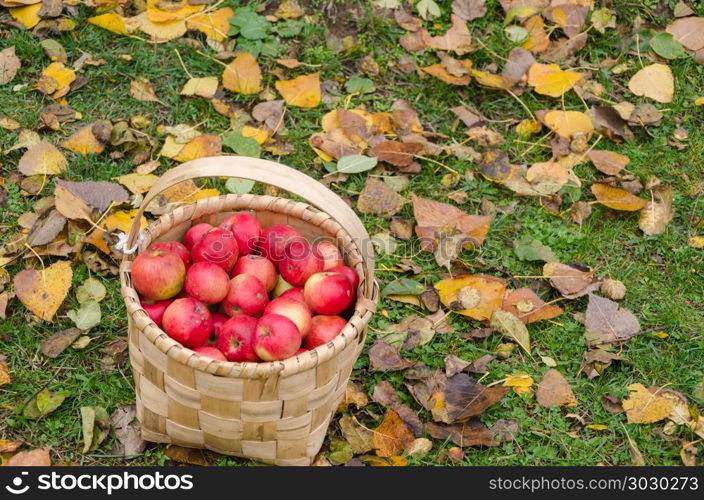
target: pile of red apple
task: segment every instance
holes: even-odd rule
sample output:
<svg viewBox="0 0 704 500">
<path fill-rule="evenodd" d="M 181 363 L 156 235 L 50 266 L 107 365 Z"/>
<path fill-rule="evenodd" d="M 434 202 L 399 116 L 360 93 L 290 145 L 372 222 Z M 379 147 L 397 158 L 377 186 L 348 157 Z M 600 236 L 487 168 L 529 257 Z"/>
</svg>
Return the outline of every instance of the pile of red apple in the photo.
<svg viewBox="0 0 704 500">
<path fill-rule="evenodd" d="M 358 278 L 356 272 L 345 264 L 337 246 L 328 240 L 311 244 L 293 227 L 281 223 L 262 229 L 258 220 L 249 214 L 239 213 L 226 218 L 217 228 L 203 222 L 192 226 L 185 235 L 183 242 L 171 241 L 155 243 L 134 259 L 132 270 L 132 284 L 139 294 L 142 306 L 151 319 L 173 339 L 198 353 L 221 361 L 246 362 L 282 360 L 327 343 L 340 333 L 354 307 Z"/>
</svg>

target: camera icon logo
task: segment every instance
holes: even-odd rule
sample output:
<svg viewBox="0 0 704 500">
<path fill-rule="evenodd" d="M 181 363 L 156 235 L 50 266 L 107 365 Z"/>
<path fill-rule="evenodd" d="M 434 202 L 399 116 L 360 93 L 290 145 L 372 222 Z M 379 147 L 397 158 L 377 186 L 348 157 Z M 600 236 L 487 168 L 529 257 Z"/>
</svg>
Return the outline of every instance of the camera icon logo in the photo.
<svg viewBox="0 0 704 500">
<path fill-rule="evenodd" d="M 29 472 L 23 471 L 20 476 L 13 478 L 11 485 L 6 485 L 5 487 L 7 491 L 13 494 L 18 495 L 26 493 L 30 488 L 29 484 L 23 486 L 23 480 L 22 476 L 27 476 Z"/>
</svg>

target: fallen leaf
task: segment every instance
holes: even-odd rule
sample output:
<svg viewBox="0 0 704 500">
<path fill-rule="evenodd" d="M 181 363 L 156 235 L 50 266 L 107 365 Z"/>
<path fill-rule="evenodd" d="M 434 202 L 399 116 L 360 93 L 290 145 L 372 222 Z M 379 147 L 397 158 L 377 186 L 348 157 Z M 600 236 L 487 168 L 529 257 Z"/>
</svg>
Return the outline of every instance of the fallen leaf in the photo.
<svg viewBox="0 0 704 500">
<path fill-rule="evenodd" d="M 9 83 L 16 75 L 21 66 L 21 62 L 15 53 L 15 47 L 11 46 L 0 51 L 0 86 Z"/>
<path fill-rule="evenodd" d="M 260 91 L 262 76 L 260 67 L 255 58 L 248 52 L 242 52 L 230 63 L 225 67 L 222 77 L 223 87 L 231 91 L 246 95 L 250 94 L 254 94 Z"/>
<path fill-rule="evenodd" d="M 471 76 L 467 74 L 456 76 L 452 74 L 441 64 L 434 64 L 429 66 L 418 68 L 422 72 L 433 76 L 449 84 L 453 85 L 464 86 L 469 84 L 471 80 Z"/>
<path fill-rule="evenodd" d="M 25 26 L 28 30 L 34 28 L 41 20 L 38 13 L 42 6 L 42 3 L 36 3 L 32 5 L 27 5 L 22 7 L 10 8 L 8 10 L 11 16 L 20 23 Z"/>
<path fill-rule="evenodd" d="M 643 209 L 647 203 L 647 201 L 634 195 L 623 189 L 614 187 L 604 184 L 595 183 L 591 185 L 591 190 L 598 202 L 614 210 L 627 211 L 637 211 Z"/>
<path fill-rule="evenodd" d="M 59 195 L 58 187 L 63 189 L 84 203 L 90 208 L 102 213 L 111 206 L 127 202 L 129 198 L 127 191 L 118 184 L 111 182 L 103 181 L 97 182 L 91 181 L 81 182 L 77 182 L 58 180 L 55 195 L 58 199 Z"/>
<path fill-rule="evenodd" d="M 657 63 L 645 67 L 638 71 L 628 82 L 628 87 L 635 95 L 647 97 L 662 103 L 668 103 L 672 102 L 674 91 L 674 78 L 670 69 L 667 65 Z"/>
<path fill-rule="evenodd" d="M 230 26 L 229 21 L 234 15 L 234 11 L 228 7 L 224 7 L 214 11 L 191 15 L 186 18 L 186 27 L 191 30 L 195 29 L 205 34 L 209 39 L 222 42 L 227 39 Z"/>
<path fill-rule="evenodd" d="M 521 44 L 521 48 L 522 48 L 534 53 L 539 53 L 547 50 L 550 45 L 550 40 L 544 28 L 544 22 L 541 16 L 536 15 L 527 19 L 523 25 L 529 35 L 527 40 Z M 534 8 L 532 12 L 536 12 Z"/>
<path fill-rule="evenodd" d="M 34 223 L 27 237 L 27 243 L 31 246 L 40 246 L 49 244 L 60 234 L 66 225 L 66 218 L 62 215 L 56 209 L 52 209 Z"/>
<path fill-rule="evenodd" d="M 455 14 L 451 14 L 451 20 L 452 26 L 443 35 L 437 36 L 431 36 L 425 31 L 421 32 L 422 39 L 427 47 L 438 50 L 454 52 L 460 56 L 475 49 L 471 42 L 471 36 L 469 30 L 465 21 Z"/>
<path fill-rule="evenodd" d="M 442 280 L 434 285 L 440 297 L 441 303 L 453 311 L 480 321 L 491 319 L 493 313 L 501 308 L 503 296 L 507 285 L 504 280 L 490 276 L 478 274 L 462 276 L 458 278 Z"/>
<path fill-rule="evenodd" d="M 184 464 L 202 466 L 206 466 L 210 465 L 202 450 L 183 447 L 174 445 L 170 445 L 164 450 L 164 454 L 176 462 Z"/>
<path fill-rule="evenodd" d="M 648 201 L 641 211 L 639 219 L 639 227 L 646 235 L 658 235 L 664 232 L 667 225 L 674 217 L 674 212 L 672 208 L 673 198 L 673 190 L 668 186 L 658 186 L 652 190 L 653 201 Z"/>
<path fill-rule="evenodd" d="M 432 437 L 436 439 L 445 440 L 449 438 L 453 443 L 460 447 L 483 446 L 498 446 L 499 442 L 495 438 L 494 432 L 488 428 L 477 419 L 473 419 L 467 422 L 449 425 L 445 425 L 436 423 L 428 423 L 425 428 L 426 432 Z"/>
<path fill-rule="evenodd" d="M 438 401 L 436 392 L 433 416 L 436 421 L 440 420 L 445 423 L 452 423 L 482 414 L 486 409 L 499 401 L 506 394 L 506 389 L 498 386 L 490 387 L 485 387 L 467 374 L 461 373 L 448 379 L 442 393 L 442 399 Z"/>
<path fill-rule="evenodd" d="M 43 449 L 38 449 L 20 452 L 14 455 L 2 465 L 12 467 L 22 467 L 39 466 L 46 467 L 51 466 L 51 460 L 48 447 Z"/>
<path fill-rule="evenodd" d="M 106 144 L 95 136 L 95 131 L 104 128 L 113 127 L 109 122 L 96 122 L 81 128 L 64 141 L 62 142 L 61 146 L 68 149 L 83 155 L 102 153 L 105 149 Z M 109 132 L 106 134 L 109 136 Z"/>
<path fill-rule="evenodd" d="M 395 141 L 383 141 L 370 150 L 370 154 L 376 157 L 381 161 L 385 162 L 398 167 L 405 167 L 414 161 L 415 157 L 424 147 L 418 143 L 403 143 Z"/>
<path fill-rule="evenodd" d="M 374 447 L 378 456 L 383 457 L 389 457 L 398 455 L 413 442 L 415 438 L 396 412 L 388 408 L 383 422 L 374 430 Z"/>
<path fill-rule="evenodd" d="M 423 424 L 415 411 L 402 403 L 396 391 L 390 383 L 386 381 L 382 381 L 374 387 L 373 400 L 384 407 L 395 411 L 413 434 L 416 437 L 421 436 L 423 432 Z"/>
<path fill-rule="evenodd" d="M 145 450 L 147 442 L 142 439 L 139 422 L 136 420 L 137 416 L 136 408 L 135 404 L 129 404 L 120 407 L 115 410 L 110 417 L 110 423 L 113 428 L 117 442 L 110 452 L 111 454 L 123 456 L 129 458 L 139 455 Z"/>
<path fill-rule="evenodd" d="M 130 173 L 115 178 L 118 182 L 126 187 L 131 192 L 135 194 L 142 194 L 148 192 L 154 184 L 158 181 L 159 177 L 153 174 L 147 174 L 143 175 L 136 173 Z"/>
<path fill-rule="evenodd" d="M 321 97 L 320 78 L 320 73 L 317 72 L 312 74 L 300 76 L 290 80 L 280 80 L 275 83 L 276 89 L 282 96 L 286 103 L 294 107 L 309 108 L 313 108 L 319 105 Z"/>
<path fill-rule="evenodd" d="M 504 387 L 508 387 L 512 388 L 515 394 L 532 394 L 532 388 L 534 384 L 534 380 L 530 375 L 523 373 L 519 373 L 517 374 L 512 374 L 507 376 L 504 381 L 502 385 Z"/>
<path fill-rule="evenodd" d="M 213 76 L 212 77 L 190 78 L 186 83 L 180 92 L 180 95 L 193 96 L 195 95 L 209 99 L 213 97 L 217 91 L 219 82 L 217 77 Z"/>
<path fill-rule="evenodd" d="M 40 351 L 49 358 L 56 358 L 78 338 L 83 332 L 77 328 L 71 328 L 69 329 L 60 331 L 54 334 L 50 337 L 42 342 L 40 346 Z"/>
<path fill-rule="evenodd" d="M 3 439 L 0 442 L 0 454 L 12 453 L 25 443 L 18 441 L 14 441 Z"/>
<path fill-rule="evenodd" d="M 567 139 L 570 139 L 579 134 L 584 134 L 588 136 L 594 129 L 594 125 L 590 116 L 582 112 L 576 111 L 566 111 L 554 110 L 548 112 L 544 118 L 545 125 L 559 135 Z"/>
<path fill-rule="evenodd" d="M 42 141 L 29 148 L 20 159 L 18 166 L 19 171 L 25 175 L 29 176 L 34 175 L 52 175 L 60 173 L 66 169 L 68 162 L 65 157 L 55 146 L 46 141 Z"/>
<path fill-rule="evenodd" d="M 51 392 L 48 388 L 44 388 L 25 405 L 23 415 L 28 418 L 37 419 L 43 417 L 59 408 L 63 402 L 70 394 L 66 391 L 61 391 Z"/>
<path fill-rule="evenodd" d="M 344 414 L 338 421 L 343 437 L 349 444 L 354 454 L 367 453 L 375 448 L 375 432 L 363 426 L 352 416 L 348 414 Z"/>
<path fill-rule="evenodd" d="M 564 376 L 558 371 L 554 369 L 549 369 L 543 376 L 538 386 L 536 393 L 536 398 L 539 404 L 544 407 L 561 406 L 576 406 L 578 403 L 568 382 Z"/>
<path fill-rule="evenodd" d="M 384 342 L 379 341 L 370 347 L 368 352 L 370 365 L 370 371 L 399 371 L 409 367 L 413 364 L 402 357 L 399 351 L 399 349 Z"/>
<path fill-rule="evenodd" d="M 582 78 L 582 74 L 573 71 L 563 70 L 556 64 L 543 64 L 535 62 L 528 70 L 528 83 L 537 93 L 554 97 L 559 97 L 569 90 Z"/>
<path fill-rule="evenodd" d="M 611 300 L 590 294 L 584 324 L 586 329 L 585 336 L 589 347 L 601 344 L 616 344 L 625 342 L 634 336 L 640 333 L 640 323 L 634 314 L 628 310 L 620 307 L 618 303 Z"/>
<path fill-rule="evenodd" d="M 674 39 L 681 43 L 686 48 L 693 51 L 698 51 L 704 48 L 704 18 L 700 17 L 684 17 L 686 18 L 677 19 L 667 26 L 666 32 L 672 35 Z"/>
<path fill-rule="evenodd" d="M 27 270 L 21 271 L 15 275 L 13 282 L 15 294 L 25 306 L 39 318 L 50 322 L 66 296 L 71 287 L 72 271 L 68 261 L 59 261 L 41 271 L 35 270 Z"/>
<path fill-rule="evenodd" d="M 485 0 L 453 0 L 452 5 L 452 12 L 463 20 L 466 21 L 470 21 L 474 19 L 482 18 L 487 13 L 487 9 L 485 5 Z"/>
<path fill-rule="evenodd" d="M 507 291 L 502 304 L 502 309 L 514 315 L 526 324 L 554 318 L 562 314 L 563 310 L 558 306 L 551 304 L 545 304 L 530 288 L 519 288 L 519 289 Z"/>
<path fill-rule="evenodd" d="M 599 171 L 608 175 L 618 175 L 626 166 L 630 161 L 629 157 L 612 151 L 596 150 L 591 150 L 586 153 L 588 157 L 594 165 Z"/>
<path fill-rule="evenodd" d="M 82 303 L 78 309 L 71 310 L 66 313 L 67 317 L 73 321 L 76 327 L 84 331 L 87 331 L 100 323 L 101 317 L 101 311 L 100 306 L 95 300 L 89 300 Z"/>
<path fill-rule="evenodd" d="M 674 404 L 672 400 L 650 392 L 640 383 L 628 385 L 629 397 L 622 401 L 622 406 L 627 416 L 628 423 L 653 423 L 667 418 L 673 408 Z"/>
<path fill-rule="evenodd" d="M 572 299 L 580 297 L 598 289 L 601 283 L 594 275 L 590 269 L 576 264 L 565 264 L 554 262 L 550 263 L 546 263 L 543 268 L 543 276 L 550 278 L 550 284 L 562 294 L 565 298 Z"/>
<path fill-rule="evenodd" d="M 139 101 L 150 102 L 155 102 L 162 103 L 157 97 L 155 93 L 153 84 L 144 78 L 139 80 L 132 80 L 130 83 L 130 96 Z"/>
<path fill-rule="evenodd" d="M 128 35 L 137 28 L 132 28 L 125 18 L 113 12 L 109 12 L 101 15 L 91 17 L 87 19 L 88 22 L 111 32 L 121 35 Z"/>
<path fill-rule="evenodd" d="M 520 345 L 529 355 L 531 350 L 529 333 L 523 322 L 518 318 L 509 312 L 501 310 L 495 310 L 492 314 L 490 322 L 491 326 Z"/>
<path fill-rule="evenodd" d="M 347 384 L 343 401 L 340 404 L 339 411 L 346 411 L 350 405 L 354 405 L 358 409 L 362 408 L 368 404 L 369 400 L 366 393 L 358 383 L 350 380 Z"/>
<path fill-rule="evenodd" d="M 222 154 L 222 140 L 219 136 L 206 134 L 198 137 L 186 144 L 173 159 L 179 162 L 185 162 L 204 157 L 218 156 Z"/>
<path fill-rule="evenodd" d="M 539 240 L 527 235 L 525 235 L 514 241 L 514 251 L 520 260 L 531 261 L 557 262 L 559 260 L 550 247 L 543 244 Z"/>
<path fill-rule="evenodd" d="M 364 187 L 360 193 L 357 202 L 357 209 L 363 213 L 370 213 L 390 217 L 396 214 L 402 208 L 405 199 L 394 191 L 384 182 L 372 177 L 368 177 Z"/>
<path fill-rule="evenodd" d="M 466 214 L 458 208 L 448 204 L 418 197 L 413 193 L 412 198 L 414 215 L 417 223 L 415 230 L 417 235 L 421 240 L 421 248 L 427 251 L 433 251 L 438 239 L 438 233 L 448 233 L 447 229 L 459 231 L 469 238 L 464 248 L 480 247 L 485 239 L 488 232 L 492 217 Z"/>
</svg>

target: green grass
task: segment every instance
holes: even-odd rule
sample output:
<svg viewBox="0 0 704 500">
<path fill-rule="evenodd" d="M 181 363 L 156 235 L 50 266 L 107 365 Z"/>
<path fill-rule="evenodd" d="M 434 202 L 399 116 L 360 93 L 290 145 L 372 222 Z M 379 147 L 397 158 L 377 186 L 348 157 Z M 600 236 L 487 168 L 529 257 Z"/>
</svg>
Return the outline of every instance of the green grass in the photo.
<svg viewBox="0 0 704 500">
<path fill-rule="evenodd" d="M 495 275 L 532 276 L 541 274 L 541 265 L 519 261 L 512 250 L 512 242 L 521 235 L 531 235 L 551 247 L 562 261 L 577 261 L 593 267 L 599 276 L 622 280 L 629 290 L 622 305 L 638 314 L 643 330 L 664 330 L 669 336 L 663 339 L 649 333 L 633 338 L 623 350 L 627 362 L 616 363 L 594 381 L 578 376 L 584 346 L 583 328 L 571 315 L 586 308 L 586 298 L 562 303 L 567 312 L 555 321 L 530 325 L 534 360 L 515 350 L 509 360 L 492 362 L 486 383 L 523 371 L 538 379 L 546 369 L 539 356 L 551 356 L 568 378 L 580 405 L 570 409 L 545 409 L 533 399 L 510 394 L 480 417 L 489 426 L 499 419 L 517 419 L 521 432 L 515 441 L 493 448 L 467 448 L 467 465 L 537 465 L 630 464 L 627 434 L 636 442 L 649 464 L 680 465 L 680 443 L 665 441 L 654 433 L 659 425 L 628 425 L 624 416 L 608 413 L 599 402 L 604 394 L 624 397 L 630 383 L 664 386 L 683 392 L 694 405 L 704 405 L 693 389 L 704 382 L 702 327 L 704 320 L 704 254 L 686 245 L 689 236 L 704 233 L 704 130 L 699 126 L 704 111 L 692 102 L 703 94 L 704 67 L 687 58 L 669 62 L 677 81 L 674 103 L 656 106 L 666 114 L 661 126 L 635 130 L 636 140 L 620 145 L 603 138 L 599 146 L 629 155 L 629 169 L 642 181 L 655 176 L 674 188 L 676 216 L 662 236 L 646 237 L 637 228 L 637 215 L 613 212 L 597 205 L 582 228 L 541 208 L 536 200 L 521 197 L 512 213 L 495 215 L 487 240 L 479 251 L 462 253 L 461 259 L 476 271 Z M 0 353 L 7 355 L 13 382 L 0 388 L 0 437 L 25 441 L 29 447 L 52 446 L 55 460 L 91 464 L 120 463 L 107 455 L 110 445 L 82 456 L 79 406 L 101 405 L 110 411 L 134 399 L 129 362 L 103 370 L 104 347 L 126 334 L 126 316 L 116 276 L 103 276 L 109 295 L 102 303 L 103 321 L 90 334 L 92 341 L 84 350 L 69 349 L 54 361 L 38 352 L 39 344 L 57 330 L 73 326 L 64 312 L 77 306 L 72 292 L 52 325 L 39 322 L 15 299 L 9 304 L 7 321 L 0 323 Z M 86 66 L 81 72 L 89 84 L 68 96 L 69 105 L 83 114 L 81 121 L 67 125 L 65 132 L 41 132 L 54 144 L 84 124 L 100 119 L 128 119 L 139 114 L 152 122 L 145 132 L 159 139 L 157 125 L 198 124 L 202 130 L 222 135 L 230 123 L 205 100 L 179 97 L 178 92 L 188 78 L 174 51 L 178 50 L 192 76 L 220 75 L 222 67 L 179 40 L 160 45 L 114 35 L 82 22 L 91 13 L 81 5 L 76 31 L 53 36 L 67 49 L 70 63 L 84 51 L 107 62 L 101 66 Z M 425 127 L 461 142 L 466 136 L 449 109 L 462 103 L 474 105 L 490 120 L 527 119 L 526 110 L 510 95 L 473 84 L 458 89 L 433 78 L 401 73 L 393 65 L 405 52 L 397 43 L 404 32 L 392 22 L 366 11 L 359 24 L 356 47 L 340 55 L 325 47 L 326 29 L 321 15 L 295 43 L 299 60 L 320 65 L 321 79 L 345 80 L 360 73 L 355 62 L 365 54 L 374 57 L 382 72 L 373 78 L 377 91 L 351 99 L 351 107 L 365 106 L 370 111 L 387 111 L 395 99 L 406 98 L 417 110 Z M 11 28 L 3 45 L 14 46 L 24 65 L 11 85 L 0 86 L 0 113 L 19 121 L 24 128 L 37 129 L 41 107 L 53 102 L 31 88 L 48 61 L 32 33 Z M 594 76 L 608 91 L 635 102 L 641 102 L 622 89 L 639 66 L 638 57 L 629 53 L 616 29 L 601 35 L 593 31 L 575 66 L 595 67 L 606 57 L 630 63 L 629 72 L 616 76 L 599 69 Z M 451 353 L 470 360 L 494 351 L 502 339 L 498 334 L 476 343 L 467 343 L 459 334 L 481 325 L 454 315 L 450 320 L 458 333 L 437 335 L 432 343 L 403 354 L 442 369 L 444 356 Z M 288 141 L 297 151 L 281 160 L 319 179 L 324 173 L 307 141 L 328 109 L 322 106 L 312 110 L 287 109 Z M 455 189 L 467 191 L 468 201 L 459 208 L 477 214 L 482 198 L 503 207 L 517 199 L 514 194 L 482 178 L 473 163 L 446 157 L 441 160 L 461 173 L 474 172 L 474 181 L 462 177 Z M 490 1 L 490 15 L 469 24 L 489 50 L 481 49 L 468 55 L 479 69 L 496 60 L 489 51 L 505 56 L 513 45 L 503 36 L 503 15 L 497 1 Z M 73 180 L 107 180 L 133 170 L 129 157 L 113 160 L 106 154 L 83 157 L 66 151 L 70 164 L 62 178 Z M 22 153 L 18 151 L 0 155 L 0 177 L 4 177 L 10 198 L 0 213 L 4 242 L 11 240 L 19 215 L 29 210 L 36 198 L 24 197 L 9 180 Z M 43 386 L 72 393 L 57 411 L 39 420 L 28 420 L 15 412 Z M 444 201 L 448 192 L 439 182 L 446 170 L 423 160 L 422 174 L 412 177 L 404 196 L 417 195 Z M 506 136 L 502 147 L 513 161 L 530 163 L 547 159 L 550 150 L 535 146 L 529 153 L 505 122 L 491 125 Z M 398 303 L 383 300 L 371 324 L 370 343 L 379 331 L 418 310 Z M 369 391 L 381 380 L 390 380 L 407 403 L 418 408 L 404 389 L 401 374 L 368 374 L 366 352 L 353 376 Z M 164 104 L 138 102 L 129 97 L 129 80 L 140 77 L 150 79 Z M 528 91 L 519 98 L 532 111 L 560 108 L 560 101 Z M 632 2 L 618 11 L 620 24 L 639 15 L 650 22 L 663 24 L 647 7 Z M 423 267 L 422 279 L 431 285 L 442 271 L 429 253 L 413 255 Z M 588 185 L 599 176 L 589 164 L 575 168 L 583 183 L 582 200 L 592 200 Z M 135 464 L 164 464 L 163 446 L 150 445 L 145 455 L 129 462 Z M 378 257 L 378 267 L 393 267 L 399 257 L 414 251 L 412 243 L 401 244 L 394 255 Z M 690 134 L 683 152 L 667 145 L 675 127 L 685 127 Z M 366 174 L 357 174 L 335 189 L 344 196 L 362 189 Z M 539 279 L 515 278 L 523 286 L 535 287 L 546 301 L 557 296 Z M 362 219 L 372 234 L 388 228 L 388 220 L 367 215 Z M 439 463 L 446 444 L 436 440 L 432 454 L 413 464 Z M 275 62 L 261 58 L 265 84 L 273 87 Z M 17 130 L 0 132 L 0 151 L 16 143 Z M 78 285 L 90 274 L 84 263 L 75 263 L 73 282 Z M 257 100 L 227 93 L 228 100 L 245 108 Z M 566 109 L 584 109 L 572 91 L 565 96 Z M 436 62 L 434 54 L 413 56 L 420 66 Z M 377 275 L 382 286 L 400 275 L 381 271 Z M 685 442 L 697 439 L 682 427 L 674 435 Z M 232 465 L 244 462 L 211 455 L 213 463 Z M 579 418 L 587 424 L 604 424 L 606 431 L 583 429 Z M 447 27 L 450 1 L 442 2 L 446 14 L 439 22 Z M 25 266 L 24 262 L 7 267 L 12 276 Z M 408 203 L 400 214 L 412 220 L 412 208 Z M 160 174 L 174 164 L 163 159 Z M 29 84 L 16 92 L 11 87 L 19 83 Z M 370 426 L 376 425 L 375 417 L 366 417 Z M 50 183 L 41 195 L 53 193 Z M 132 54 L 131 63 L 118 55 Z M 305 67 L 288 74 L 308 73 Z"/>
</svg>

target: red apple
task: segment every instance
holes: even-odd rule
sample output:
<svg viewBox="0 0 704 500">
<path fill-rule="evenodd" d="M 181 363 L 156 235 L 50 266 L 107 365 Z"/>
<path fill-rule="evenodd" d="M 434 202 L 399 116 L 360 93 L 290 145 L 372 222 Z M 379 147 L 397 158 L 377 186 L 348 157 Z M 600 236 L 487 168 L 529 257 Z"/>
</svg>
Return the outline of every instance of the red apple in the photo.
<svg viewBox="0 0 704 500">
<path fill-rule="evenodd" d="M 278 297 L 290 289 L 294 286 L 287 282 L 282 278 L 280 274 L 277 274 L 277 281 L 272 294 L 274 297 Z"/>
<path fill-rule="evenodd" d="M 317 243 L 314 247 L 318 254 L 323 258 L 324 264 L 323 270 L 326 271 L 334 267 L 344 265 L 344 261 L 341 252 L 335 244 L 329 241 L 322 241 Z"/>
<path fill-rule="evenodd" d="M 218 227 L 231 231 L 237 242 L 240 255 L 247 255 L 252 253 L 257 249 L 261 232 L 261 226 L 258 220 L 252 215 L 245 213 L 238 213 L 230 216 L 223 221 Z"/>
<path fill-rule="evenodd" d="M 148 300 L 165 300 L 173 297 L 181 291 L 184 282 L 186 271 L 184 264 L 179 255 L 173 252 L 160 250 L 147 250 L 136 257 L 132 265 L 132 284 L 139 294 Z"/>
<path fill-rule="evenodd" d="M 311 325 L 312 314 L 308 306 L 304 303 L 289 297 L 279 297 L 270 302 L 265 309 L 263 315 L 276 314 L 284 316 L 288 318 L 295 323 L 302 338 L 307 336 L 310 331 Z"/>
<path fill-rule="evenodd" d="M 172 338 L 186 347 L 190 348 L 199 346 L 204 344 L 210 335 L 212 328 L 212 319 L 211 314 L 206 305 L 199 301 L 193 298 L 176 299 L 165 311 L 162 321 L 164 331 Z"/>
<path fill-rule="evenodd" d="M 215 312 L 211 312 L 212 322 L 212 329 L 208 339 L 205 345 L 212 346 L 217 346 L 218 338 L 220 334 L 223 324 L 231 318 L 227 315 Z"/>
<path fill-rule="evenodd" d="M 191 227 L 186 233 L 184 237 L 184 244 L 188 250 L 192 250 L 195 245 L 201 240 L 203 236 L 211 230 L 213 226 L 207 223 L 200 223 Z"/>
<path fill-rule="evenodd" d="M 223 353 L 217 348 L 212 346 L 205 345 L 193 348 L 193 351 L 203 356 L 209 357 L 219 361 L 227 361 L 227 359 Z"/>
<path fill-rule="evenodd" d="M 293 299 L 301 302 L 306 303 L 304 293 L 304 287 L 296 287 L 287 290 L 280 295 L 279 298 L 284 298 L 284 297 Z"/>
<path fill-rule="evenodd" d="M 259 316 L 263 311 L 268 303 L 268 297 L 265 289 L 261 282 L 254 276 L 247 274 L 240 274 L 230 280 L 230 285 L 228 294 L 222 304 L 222 308 L 225 313 L 230 316 L 234 316 L 240 314 L 246 314 L 252 316 Z"/>
<path fill-rule="evenodd" d="M 190 251 L 182 243 L 175 241 L 165 241 L 163 242 L 157 242 L 150 245 L 149 248 L 151 250 L 155 250 L 170 251 L 176 253 L 182 260 L 187 271 L 190 266 L 192 262 L 190 255 Z"/>
<path fill-rule="evenodd" d="M 293 356 L 301 346 L 301 336 L 297 327 L 289 318 L 276 314 L 268 314 L 261 317 L 257 322 L 254 347 L 255 351 L 260 358 L 265 361 L 269 361 L 282 360 Z"/>
<path fill-rule="evenodd" d="M 187 270 L 184 288 L 189 295 L 207 304 L 215 304 L 222 301 L 227 295 L 229 288 L 229 275 L 219 265 L 206 261 L 194 263 L 188 271 Z"/>
<path fill-rule="evenodd" d="M 294 240 L 285 247 L 285 255 L 283 259 L 278 262 L 279 271 L 284 280 L 295 286 L 303 286 L 309 277 L 316 273 L 323 272 L 324 261 L 311 244 L 304 240 Z"/>
<path fill-rule="evenodd" d="M 296 351 L 295 355 L 297 355 L 301 354 L 305 352 L 308 352 L 309 350 L 305 348 L 300 348 Z"/>
<path fill-rule="evenodd" d="M 332 315 L 341 313 L 351 304 L 354 297 L 352 286 L 348 279 L 340 273 L 325 272 L 315 274 L 309 278 L 304 287 L 304 294 L 306 303 L 315 313 L 328 315 Z"/>
<path fill-rule="evenodd" d="M 223 326 L 218 341 L 218 347 L 224 354 L 227 360 L 235 362 L 257 361 L 259 359 L 254 350 L 255 331 L 257 324 L 257 319 L 251 316 L 240 314 L 229 319 Z"/>
<path fill-rule="evenodd" d="M 157 301 L 153 301 L 141 300 L 142 307 L 148 315 L 153 322 L 160 328 L 162 328 L 162 321 L 163 315 L 167 307 L 171 304 L 172 300 Z"/>
<path fill-rule="evenodd" d="M 211 262 L 220 266 L 228 273 L 236 263 L 239 253 L 237 243 L 231 232 L 220 228 L 213 228 L 201 238 L 201 239 L 192 249 L 192 258 L 194 263 L 205 261 Z"/>
<path fill-rule="evenodd" d="M 337 336 L 347 323 L 342 317 L 334 315 L 318 315 L 313 317 L 312 321 L 311 332 L 304 340 L 304 347 L 308 349 L 313 349 L 317 347 L 328 343 Z"/>
<path fill-rule="evenodd" d="M 286 224 L 276 224 L 262 230 L 259 245 L 259 250 L 262 255 L 275 263 L 281 260 L 284 256 L 284 252 L 286 245 L 292 241 L 304 241 L 305 239 L 302 234 L 292 227 Z"/>
<path fill-rule="evenodd" d="M 352 286 L 353 291 L 357 292 L 356 291 L 359 284 L 359 277 L 354 269 L 348 266 L 344 265 L 340 265 L 326 270 L 328 272 L 339 273 L 345 276 L 350 282 Z"/>
<path fill-rule="evenodd" d="M 262 256 L 250 254 L 239 258 L 232 271 L 231 277 L 241 274 L 248 274 L 254 276 L 262 282 L 267 292 L 273 290 L 276 285 L 278 276 L 275 265 L 269 260 Z"/>
</svg>

